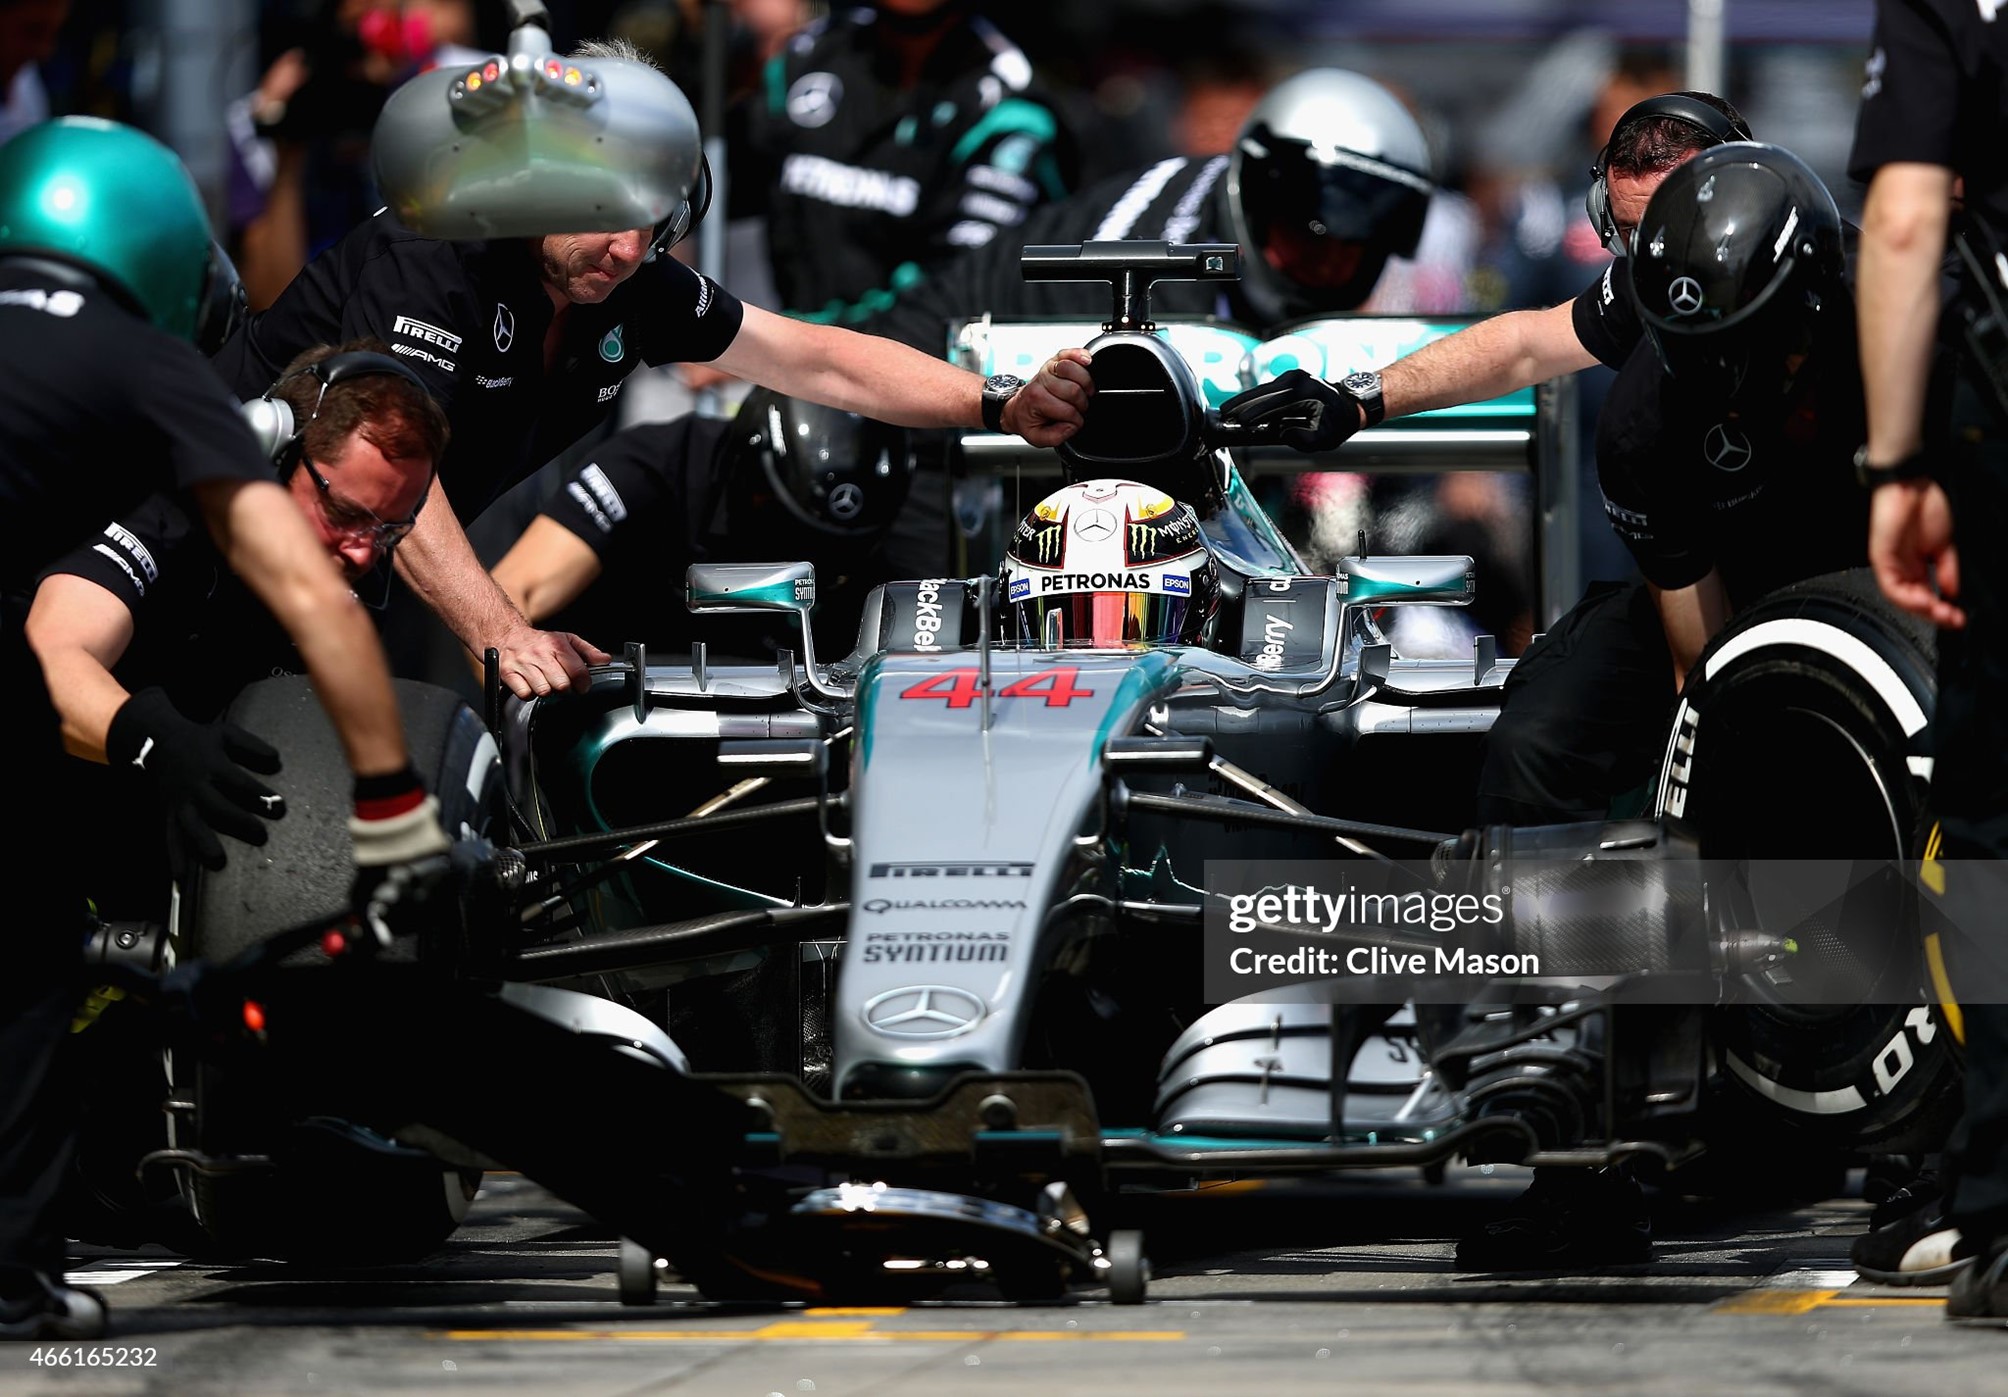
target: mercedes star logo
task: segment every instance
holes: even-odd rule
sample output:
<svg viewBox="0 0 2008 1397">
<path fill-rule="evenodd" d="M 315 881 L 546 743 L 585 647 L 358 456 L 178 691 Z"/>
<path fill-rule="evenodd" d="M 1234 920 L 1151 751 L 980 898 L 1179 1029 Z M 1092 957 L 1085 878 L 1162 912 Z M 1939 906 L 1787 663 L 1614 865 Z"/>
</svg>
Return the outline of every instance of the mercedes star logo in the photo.
<svg viewBox="0 0 2008 1397">
<path fill-rule="evenodd" d="M 834 74 L 824 71 L 813 71 L 798 78 L 788 91 L 785 104 L 788 115 L 799 126 L 815 128 L 825 125 L 834 118 L 844 90 L 842 80 Z"/>
<path fill-rule="evenodd" d="M 833 517 L 841 521 L 850 521 L 860 514 L 864 505 L 864 495 L 862 489 L 853 482 L 843 482 L 831 490 L 827 498 L 827 507 Z"/>
<path fill-rule="evenodd" d="M 947 986 L 912 986 L 884 992 L 867 1001 L 862 1014 L 867 1025 L 882 1035 L 899 1038 L 931 1040 L 955 1037 L 976 1028 L 989 1011 L 982 1000 L 970 992 Z"/>
<path fill-rule="evenodd" d="M 1074 528 L 1077 536 L 1089 542 L 1096 542 L 1112 537 L 1118 527 L 1115 517 L 1110 511 L 1102 509 L 1092 509 L 1078 516 Z"/>
<path fill-rule="evenodd" d="M 1674 315 L 1681 316 L 1692 315 L 1700 310 L 1704 301 L 1703 291 L 1699 283 L 1692 277 L 1683 275 L 1675 279 L 1670 286 L 1668 296 L 1670 309 Z"/>
<path fill-rule="evenodd" d="M 507 305 L 498 303 L 493 329 L 494 342 L 498 352 L 506 353 L 512 345 L 515 331 L 513 313 Z"/>
<path fill-rule="evenodd" d="M 1706 434 L 1703 445 L 1705 458 L 1716 469 L 1731 473 L 1740 471 L 1748 465 L 1753 455 L 1753 449 L 1747 438 L 1738 430 L 1725 423 L 1718 423 Z"/>
</svg>

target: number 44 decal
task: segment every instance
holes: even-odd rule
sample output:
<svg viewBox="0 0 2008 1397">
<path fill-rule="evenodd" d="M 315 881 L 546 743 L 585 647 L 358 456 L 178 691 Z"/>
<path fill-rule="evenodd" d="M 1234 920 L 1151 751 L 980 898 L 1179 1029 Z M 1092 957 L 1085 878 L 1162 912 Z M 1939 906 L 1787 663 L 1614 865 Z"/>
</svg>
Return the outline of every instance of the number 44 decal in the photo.
<svg viewBox="0 0 2008 1397">
<path fill-rule="evenodd" d="M 1017 680 L 995 693 L 998 698 L 1040 698 L 1047 707 L 1066 707 L 1076 699 L 1093 698 L 1094 691 L 1077 687 L 1078 667 L 1064 666 L 1044 670 Z M 971 667 L 944 672 L 910 686 L 899 694 L 901 700 L 944 700 L 950 709 L 970 708 L 981 696 L 978 671 Z"/>
</svg>

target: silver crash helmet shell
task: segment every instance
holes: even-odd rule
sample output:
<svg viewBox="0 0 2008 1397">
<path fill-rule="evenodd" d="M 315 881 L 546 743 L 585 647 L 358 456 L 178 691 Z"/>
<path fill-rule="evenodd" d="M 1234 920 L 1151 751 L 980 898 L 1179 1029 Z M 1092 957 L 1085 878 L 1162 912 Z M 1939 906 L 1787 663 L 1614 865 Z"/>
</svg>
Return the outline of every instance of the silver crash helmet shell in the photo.
<svg viewBox="0 0 2008 1397">
<path fill-rule="evenodd" d="M 377 121 L 371 145 L 375 176 L 385 202 L 400 223 L 427 236 L 456 239 L 539 236 L 567 232 L 612 232 L 686 222 L 700 167 L 698 122 L 686 97 L 669 77 L 640 61 L 609 57 L 575 58 L 519 53 L 423 72 L 393 91 Z"/>
<path fill-rule="evenodd" d="M 1230 154 L 1223 193 L 1233 236 L 1243 247 L 1241 293 L 1266 324 L 1354 309 L 1368 298 L 1390 255 L 1413 255 L 1434 189 L 1428 144 L 1418 122 L 1392 93 L 1372 79 L 1346 69 L 1321 68 L 1304 71 L 1276 85 L 1251 111 Z"/>
<path fill-rule="evenodd" d="M 1133 644 L 1197 642 L 1213 612 L 1218 596 L 1218 570 L 1204 544 L 1195 511 L 1158 490 L 1129 480 L 1095 480 L 1066 486 L 1050 495 L 1021 521 L 1007 549 L 1003 570 L 1005 638 L 1048 648 L 1120 648 Z"/>
</svg>

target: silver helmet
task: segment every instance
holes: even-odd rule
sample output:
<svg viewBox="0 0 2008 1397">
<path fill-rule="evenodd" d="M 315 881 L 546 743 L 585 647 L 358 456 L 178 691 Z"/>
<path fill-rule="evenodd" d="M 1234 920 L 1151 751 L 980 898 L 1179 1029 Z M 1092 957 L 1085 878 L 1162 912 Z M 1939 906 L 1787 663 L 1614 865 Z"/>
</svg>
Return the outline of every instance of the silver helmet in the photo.
<svg viewBox="0 0 2008 1397">
<path fill-rule="evenodd" d="M 1427 142 L 1417 121 L 1385 87 L 1355 72 L 1312 68 L 1274 87 L 1252 110 L 1230 156 L 1224 195 L 1233 232 L 1244 248 L 1241 291 L 1257 315 L 1269 323 L 1355 308 L 1369 295 L 1390 255 L 1410 255 L 1416 250 L 1433 187 Z"/>
</svg>

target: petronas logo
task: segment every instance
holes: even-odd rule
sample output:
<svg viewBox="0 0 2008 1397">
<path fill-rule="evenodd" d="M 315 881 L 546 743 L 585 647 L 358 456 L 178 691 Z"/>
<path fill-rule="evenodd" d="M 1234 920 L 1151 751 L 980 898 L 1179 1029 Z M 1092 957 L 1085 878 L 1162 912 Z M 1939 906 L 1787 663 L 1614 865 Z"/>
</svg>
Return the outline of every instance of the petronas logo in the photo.
<svg viewBox="0 0 2008 1397">
<path fill-rule="evenodd" d="M 618 363 L 624 358 L 624 348 L 622 340 L 624 325 L 618 324 L 604 335 L 598 344 L 598 353 L 603 360 L 609 363 Z"/>
</svg>

